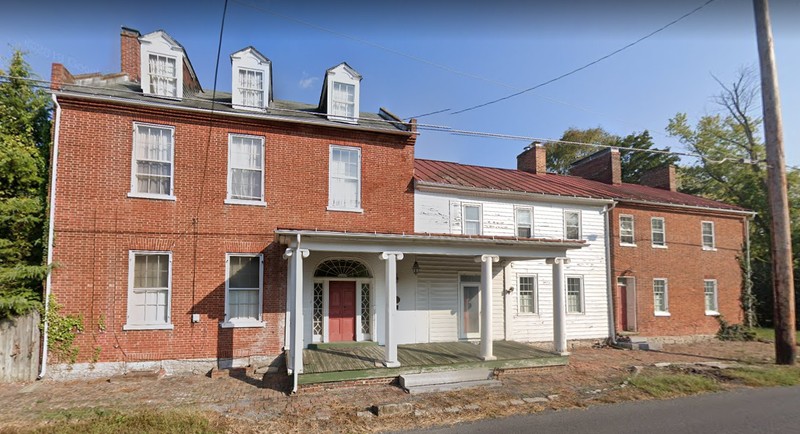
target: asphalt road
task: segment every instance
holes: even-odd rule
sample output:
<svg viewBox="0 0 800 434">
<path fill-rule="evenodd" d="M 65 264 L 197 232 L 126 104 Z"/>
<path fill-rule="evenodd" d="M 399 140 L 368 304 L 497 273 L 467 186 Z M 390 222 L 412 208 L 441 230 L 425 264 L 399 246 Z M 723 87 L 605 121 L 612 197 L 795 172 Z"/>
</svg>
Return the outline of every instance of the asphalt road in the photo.
<svg viewBox="0 0 800 434">
<path fill-rule="evenodd" d="M 800 433 L 800 386 L 779 388 L 749 389 L 661 401 L 640 401 L 611 405 L 597 406 L 584 409 L 557 411 L 456 425 L 449 428 L 417 431 L 421 433 L 490 433 L 494 434 L 509 433 L 574 433 L 611 434 L 629 433 L 666 434 L 724 433 L 729 434 L 748 433 Z"/>
</svg>

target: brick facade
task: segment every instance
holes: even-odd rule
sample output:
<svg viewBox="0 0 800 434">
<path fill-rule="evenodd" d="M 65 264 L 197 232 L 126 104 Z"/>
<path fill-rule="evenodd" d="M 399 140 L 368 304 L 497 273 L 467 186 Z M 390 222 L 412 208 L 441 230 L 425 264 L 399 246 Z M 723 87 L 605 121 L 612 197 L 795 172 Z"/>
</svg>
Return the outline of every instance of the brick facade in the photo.
<svg viewBox="0 0 800 434">
<path fill-rule="evenodd" d="M 262 356 L 278 356 L 283 345 L 286 286 L 286 263 L 281 257 L 285 247 L 274 242 L 273 230 L 280 227 L 363 232 L 413 232 L 413 191 L 410 187 L 413 171 L 413 135 L 381 133 L 331 126 L 311 125 L 216 115 L 211 120 L 204 114 L 83 99 L 60 95 L 61 114 L 56 201 L 54 261 L 57 265 L 52 278 L 52 291 L 65 313 L 82 314 L 86 331 L 78 335 L 79 362 L 90 361 L 99 350 L 99 362 Z M 123 330 L 127 314 L 129 255 L 130 250 L 172 251 L 171 320 L 174 330 Z M 174 201 L 130 198 L 133 122 L 174 126 Z M 263 319 L 267 327 L 223 329 L 225 289 L 225 253 L 264 253 Z M 254 134 L 265 138 L 265 206 L 226 205 L 228 133 Z M 361 151 L 363 213 L 327 211 L 329 148 L 331 144 L 359 147 Z M 200 314 L 200 322 L 192 323 L 192 314 Z"/>
<path fill-rule="evenodd" d="M 634 277 L 636 289 L 637 333 L 642 336 L 673 336 L 715 334 L 720 327 L 715 316 L 705 314 L 704 279 L 716 279 L 719 313 L 729 322 L 740 323 L 743 317 L 740 301 L 742 278 L 740 263 L 745 233 L 744 216 L 712 211 L 697 211 L 667 206 L 648 206 L 621 202 L 612 210 L 610 229 L 614 290 L 615 322 L 617 332 L 624 331 L 625 302 L 621 288 L 616 285 L 618 277 Z M 668 294 L 669 316 L 656 316 L 654 310 L 653 281 L 656 277 L 668 280 Z M 635 246 L 620 245 L 619 215 L 633 215 Z M 665 222 L 666 248 L 653 247 L 651 241 L 651 217 L 663 217 Z M 714 222 L 716 249 L 707 251 L 702 248 L 701 221 Z"/>
</svg>

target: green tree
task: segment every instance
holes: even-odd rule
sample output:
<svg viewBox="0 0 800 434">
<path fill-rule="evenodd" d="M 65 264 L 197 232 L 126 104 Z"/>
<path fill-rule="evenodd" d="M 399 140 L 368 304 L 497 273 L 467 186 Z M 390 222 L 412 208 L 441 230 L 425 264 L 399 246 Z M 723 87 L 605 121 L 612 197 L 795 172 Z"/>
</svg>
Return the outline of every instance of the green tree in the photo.
<svg viewBox="0 0 800 434">
<path fill-rule="evenodd" d="M 597 151 L 596 147 L 582 145 L 576 143 L 589 143 L 616 147 L 620 148 L 620 154 L 623 182 L 638 183 L 643 173 L 661 166 L 678 163 L 679 158 L 673 155 L 647 152 L 633 151 L 627 149 L 656 150 L 652 137 L 647 130 L 640 133 L 633 133 L 623 137 L 611 134 L 601 128 L 584 129 L 570 128 L 564 132 L 559 142 L 548 143 L 547 163 L 549 170 L 564 174 L 568 172 L 569 166 L 574 162 Z"/>
<path fill-rule="evenodd" d="M 692 151 L 703 157 L 694 164 L 681 169 L 682 191 L 738 205 L 757 212 L 750 227 L 752 278 L 752 290 L 755 300 L 748 299 L 747 290 L 743 291 L 743 307 L 747 308 L 755 301 L 756 316 L 764 323 L 771 324 L 773 313 L 773 300 L 770 241 L 770 218 L 766 185 L 765 149 L 759 134 L 761 120 L 756 111 L 760 102 L 755 72 L 744 68 L 731 85 L 720 84 L 722 91 L 714 99 L 721 109 L 720 113 L 701 117 L 693 127 L 689 124 L 686 114 L 678 113 L 669 123 L 667 131 Z M 800 171 L 790 169 L 787 173 L 791 211 L 795 269 L 799 267 L 798 249 L 800 245 Z"/>
<path fill-rule="evenodd" d="M 23 53 L 16 51 L 11 58 L 7 72 L 0 70 L 0 74 L 12 77 L 0 79 L 0 316 L 19 314 L 35 306 L 37 301 L 41 299 L 41 283 L 48 269 L 43 264 L 45 248 L 44 240 L 47 168 L 50 134 L 49 101 L 47 94 L 29 81 L 33 76 L 30 66 L 24 60 Z"/>
</svg>

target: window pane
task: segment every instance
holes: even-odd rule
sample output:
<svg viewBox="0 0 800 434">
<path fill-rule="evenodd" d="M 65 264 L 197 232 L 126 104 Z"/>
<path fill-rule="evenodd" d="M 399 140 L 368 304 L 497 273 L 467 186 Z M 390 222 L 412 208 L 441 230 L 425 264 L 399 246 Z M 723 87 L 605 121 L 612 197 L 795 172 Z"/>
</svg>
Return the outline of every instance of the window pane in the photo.
<svg viewBox="0 0 800 434">
<path fill-rule="evenodd" d="M 716 282 L 714 281 L 704 281 L 705 309 L 708 311 L 717 311 Z"/>
<path fill-rule="evenodd" d="M 519 313 L 535 313 L 535 278 L 532 276 L 520 276 L 519 281 Z"/>
<path fill-rule="evenodd" d="M 565 211 L 565 238 L 571 240 L 580 240 L 580 213 L 572 211 Z"/>
<path fill-rule="evenodd" d="M 654 307 L 656 312 L 667 312 L 668 310 L 667 298 L 666 285 L 666 281 L 661 279 L 657 279 L 653 281 L 654 301 Z"/>
<path fill-rule="evenodd" d="M 354 117 L 355 101 L 355 85 L 349 84 L 334 82 L 333 85 L 332 102 L 331 113 L 339 116 Z"/>
<path fill-rule="evenodd" d="M 480 218 L 480 211 L 479 207 L 475 206 L 466 206 L 465 208 L 464 206 L 465 219 L 470 221 L 479 220 Z"/>
<path fill-rule="evenodd" d="M 229 300 L 230 319 L 239 318 L 258 319 L 258 301 L 259 289 L 253 290 L 233 290 L 229 291 L 230 301 Z"/>
<path fill-rule="evenodd" d="M 135 186 L 136 192 L 167 195 L 171 194 L 172 146 L 172 129 L 141 125 L 137 125 L 134 140 L 134 153 L 136 160 Z"/>
<path fill-rule="evenodd" d="M 567 277 L 567 312 L 572 313 L 581 313 L 583 310 L 582 306 L 581 283 L 581 278 Z"/>
<path fill-rule="evenodd" d="M 633 221 L 633 217 L 629 216 L 620 216 L 620 235 L 622 243 L 630 244 L 634 244 L 634 236 Z"/>
<path fill-rule="evenodd" d="M 255 256 L 230 256 L 230 260 L 229 271 L 230 275 L 229 280 L 229 288 L 260 288 L 260 274 L 260 258 Z"/>
<path fill-rule="evenodd" d="M 360 162 L 360 155 L 357 149 L 352 149 L 332 148 L 329 172 L 330 170 L 330 180 L 329 205 L 336 208 L 352 209 L 356 209 L 360 207 L 360 176 L 359 172 Z"/>
</svg>

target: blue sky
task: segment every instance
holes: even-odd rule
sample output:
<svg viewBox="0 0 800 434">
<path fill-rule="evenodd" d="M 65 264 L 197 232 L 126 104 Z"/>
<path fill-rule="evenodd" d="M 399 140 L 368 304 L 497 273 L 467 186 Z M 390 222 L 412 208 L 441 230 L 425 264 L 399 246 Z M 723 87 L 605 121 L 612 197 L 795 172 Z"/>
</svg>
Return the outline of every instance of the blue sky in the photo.
<svg viewBox="0 0 800 434">
<path fill-rule="evenodd" d="M 668 120 L 678 112 L 686 112 L 693 123 L 701 116 L 719 112 L 711 97 L 721 90 L 712 76 L 731 83 L 740 67 L 758 67 L 752 4 L 751 0 L 717 0 L 682 21 L 631 48 L 571 76 L 515 98 L 461 114 L 451 113 L 541 83 L 616 50 L 703 4 L 706 0 L 641 0 L 534 2 L 499 0 L 489 2 L 357 1 L 328 2 L 302 1 L 229 0 L 218 80 L 221 90 L 230 90 L 230 53 L 251 44 L 273 61 L 275 98 L 318 103 L 324 71 L 344 60 L 362 74 L 361 110 L 375 112 L 382 106 L 403 117 L 450 109 L 419 121 L 467 130 L 557 139 L 569 127 L 588 128 L 600 126 L 617 135 L 649 130 L 658 145 L 685 152 L 681 144 L 664 133 Z M 75 2 L 25 2 L 5 7 L 0 19 L 0 60 L 4 67 L 12 48 L 22 48 L 37 74 L 48 79 L 51 62 L 62 62 L 74 73 L 119 71 L 119 26 L 133 27 L 145 33 L 162 28 L 184 45 L 205 89 L 212 87 L 223 0 L 198 0 L 190 6 L 146 0 L 135 2 Z M 787 164 L 800 165 L 800 0 L 771 0 L 771 8 L 781 91 Z M 512 167 L 525 142 L 460 136 L 426 131 L 418 138 L 416 156 L 500 167 Z"/>
</svg>

